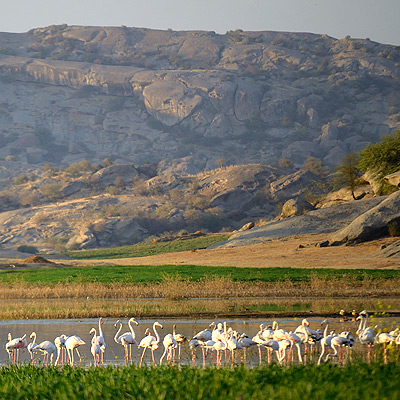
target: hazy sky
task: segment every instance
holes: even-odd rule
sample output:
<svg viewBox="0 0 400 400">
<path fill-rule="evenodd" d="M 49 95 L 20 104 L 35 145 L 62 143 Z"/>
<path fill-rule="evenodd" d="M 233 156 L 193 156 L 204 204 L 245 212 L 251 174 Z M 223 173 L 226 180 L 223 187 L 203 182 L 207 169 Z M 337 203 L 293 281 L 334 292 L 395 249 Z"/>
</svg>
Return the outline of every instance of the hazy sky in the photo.
<svg viewBox="0 0 400 400">
<path fill-rule="evenodd" d="M 400 0 L 186 0 L 14 0 L 1 0 L 0 32 L 24 32 L 33 28 L 65 23 L 69 25 L 132 26 L 160 29 L 187 30 L 209 30 L 221 33 L 239 28 L 245 30 L 266 30 L 319 33 L 341 38 L 349 35 L 354 38 L 368 38 L 379 42 L 400 45 Z"/>
</svg>

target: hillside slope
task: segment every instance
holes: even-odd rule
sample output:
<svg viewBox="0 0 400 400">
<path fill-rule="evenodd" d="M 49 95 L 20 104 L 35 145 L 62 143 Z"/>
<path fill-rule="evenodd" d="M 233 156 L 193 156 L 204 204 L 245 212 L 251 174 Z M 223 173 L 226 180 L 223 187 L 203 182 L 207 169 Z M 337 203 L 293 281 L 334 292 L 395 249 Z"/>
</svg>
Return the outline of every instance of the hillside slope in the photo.
<svg viewBox="0 0 400 400">
<path fill-rule="evenodd" d="M 12 155 L 14 159 L 31 164 L 46 162 L 67 163 L 88 159 L 98 162 L 107 156 L 120 162 L 151 163 L 191 156 L 195 172 L 216 166 L 215 161 L 222 157 L 229 164 L 261 163 L 274 164 L 283 156 L 300 165 L 309 155 L 321 158 L 327 166 L 336 165 L 345 153 L 357 151 L 399 126 L 400 115 L 399 80 L 400 48 L 348 37 L 338 40 L 327 36 L 302 33 L 253 32 L 232 31 L 221 35 L 210 32 L 191 31 L 181 32 L 122 27 L 118 28 L 71 26 L 62 25 L 42 28 L 19 34 L 0 33 L 0 103 L 1 111 L 0 158 Z"/>
</svg>

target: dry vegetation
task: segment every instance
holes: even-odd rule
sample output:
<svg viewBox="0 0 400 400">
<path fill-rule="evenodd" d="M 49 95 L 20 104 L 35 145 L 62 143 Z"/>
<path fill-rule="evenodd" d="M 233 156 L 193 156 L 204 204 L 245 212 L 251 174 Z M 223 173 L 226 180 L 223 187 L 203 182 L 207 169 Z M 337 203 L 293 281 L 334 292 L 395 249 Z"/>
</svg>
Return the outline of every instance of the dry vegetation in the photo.
<svg viewBox="0 0 400 400">
<path fill-rule="evenodd" d="M 105 284 L 92 283 L 88 284 L 59 284 L 52 286 L 36 284 L 15 283 L 11 285 L 0 284 L 0 296 L 3 300 L 0 304 L 0 318 L 5 319 L 36 318 L 86 318 L 99 316 L 108 317 L 117 317 L 134 315 L 138 317 L 165 316 L 211 316 L 218 315 L 245 316 L 281 313 L 304 313 L 313 310 L 323 314 L 336 313 L 340 309 L 359 309 L 366 308 L 379 311 L 379 299 L 386 299 L 392 311 L 400 310 L 400 279 L 386 280 L 373 280 L 366 278 L 361 281 L 350 279 L 334 279 L 312 278 L 310 283 L 294 283 L 290 280 L 275 283 L 253 282 L 234 282 L 225 278 L 206 279 L 199 282 L 170 278 L 160 283 L 128 285 L 123 283 Z"/>
</svg>

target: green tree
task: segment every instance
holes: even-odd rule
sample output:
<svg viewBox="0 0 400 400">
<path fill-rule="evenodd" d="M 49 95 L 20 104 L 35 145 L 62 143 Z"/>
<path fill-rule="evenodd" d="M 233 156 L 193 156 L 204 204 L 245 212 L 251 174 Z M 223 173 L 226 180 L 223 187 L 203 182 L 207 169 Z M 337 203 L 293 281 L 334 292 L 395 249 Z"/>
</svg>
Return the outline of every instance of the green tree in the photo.
<svg viewBox="0 0 400 400">
<path fill-rule="evenodd" d="M 392 133 L 383 137 L 381 142 L 369 145 L 359 153 L 360 159 L 357 167 L 363 172 L 367 172 L 373 176 L 380 185 L 380 194 L 388 193 L 394 189 L 394 188 L 384 182 L 383 178 L 387 175 L 400 170 L 400 130 L 397 130 Z"/>
<path fill-rule="evenodd" d="M 351 191 L 352 197 L 356 200 L 355 192 L 356 187 L 360 185 L 360 180 L 361 172 L 358 167 L 359 162 L 359 158 L 358 154 L 352 153 L 348 153 L 342 160 L 341 164 L 336 168 L 336 172 L 334 176 L 334 185 L 339 187 L 344 185 Z"/>
</svg>

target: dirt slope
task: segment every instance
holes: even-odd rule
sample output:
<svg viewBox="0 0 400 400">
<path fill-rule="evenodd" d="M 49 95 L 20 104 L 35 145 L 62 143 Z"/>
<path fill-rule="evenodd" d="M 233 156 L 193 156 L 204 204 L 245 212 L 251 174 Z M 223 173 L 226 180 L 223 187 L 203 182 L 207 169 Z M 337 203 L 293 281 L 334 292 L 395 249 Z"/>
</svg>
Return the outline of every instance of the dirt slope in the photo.
<svg viewBox="0 0 400 400">
<path fill-rule="evenodd" d="M 315 247 L 315 243 L 327 239 L 325 234 L 318 235 L 304 235 L 272 240 L 253 245 L 227 249 L 220 249 L 189 251 L 144 257 L 109 260 L 90 261 L 86 264 L 94 264 L 143 265 L 183 264 L 194 265 L 252 267 L 291 267 L 314 268 L 341 268 L 396 269 L 400 268 L 400 259 L 393 259 L 381 258 L 374 255 L 385 245 L 392 243 L 399 239 L 393 238 L 387 238 L 351 246 L 321 247 Z"/>
</svg>

